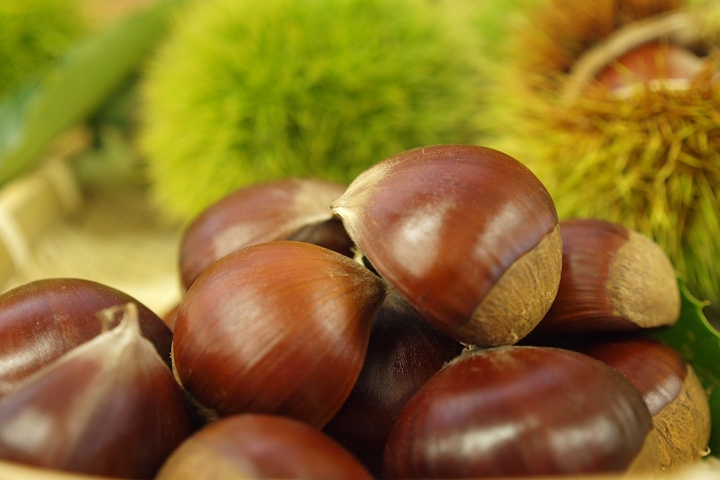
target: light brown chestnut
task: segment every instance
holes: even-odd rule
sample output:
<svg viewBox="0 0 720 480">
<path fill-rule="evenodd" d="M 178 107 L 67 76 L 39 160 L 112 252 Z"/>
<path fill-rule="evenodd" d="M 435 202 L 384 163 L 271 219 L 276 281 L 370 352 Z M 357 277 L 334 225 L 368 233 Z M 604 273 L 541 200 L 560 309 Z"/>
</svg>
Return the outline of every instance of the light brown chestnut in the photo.
<svg viewBox="0 0 720 480">
<path fill-rule="evenodd" d="M 102 311 L 106 325 L 112 325 L 116 311 L 124 313 L 120 324 L 84 343 L 28 377 L 0 400 L 0 459 L 45 468 L 92 475 L 123 478 L 152 478 L 167 457 L 192 431 L 194 426 L 190 408 L 182 390 L 152 344 L 141 335 L 136 304 L 130 304 Z"/>
<path fill-rule="evenodd" d="M 680 315 L 680 293 L 675 271 L 668 257 L 657 244 L 647 237 L 623 226 L 599 219 L 584 218 L 561 221 L 560 226 L 563 243 L 562 275 L 556 298 L 547 314 L 530 336 L 537 337 L 594 332 L 635 330 L 675 324 Z"/>
<path fill-rule="evenodd" d="M 528 168 L 508 155 L 485 147 L 465 145 L 438 145 L 407 151 L 380 162 L 358 176 L 331 208 L 342 219 L 351 238 L 379 273 L 430 323 L 439 330 L 465 343 L 484 346 L 513 344 L 525 336 L 540 321 L 554 299 L 560 278 L 562 249 L 557 215 L 553 201 L 544 186 Z"/>
<path fill-rule="evenodd" d="M 171 331 L 156 314 L 128 294 L 103 284 L 85 279 L 65 278 L 50 278 L 33 281 L 4 292 L 0 297 L 0 397 L 10 391 L 18 382 L 77 346 L 100 334 L 101 328 L 96 316 L 101 310 L 130 302 L 137 304 L 142 334 L 151 341 L 165 362 L 170 367 Z"/>
<path fill-rule="evenodd" d="M 372 476 L 355 458 L 336 442 L 307 424 L 285 417 L 263 414 L 242 414 L 223 418 L 203 428 L 191 436 L 171 455 L 158 473 L 157 480 L 199 480 L 245 478 L 250 479 L 281 478 L 371 480 Z"/>
<path fill-rule="evenodd" d="M 402 410 L 390 433 L 384 455 L 384 475 L 389 478 L 471 478 L 513 476 L 571 475 L 618 472 L 656 473 L 659 469 L 657 441 L 648 409 L 639 393 L 626 378 L 604 363 L 580 353 L 549 347 L 505 346 L 469 352 L 452 361 L 425 384 Z"/>
<path fill-rule="evenodd" d="M 311 244 L 295 241 L 275 241 L 253 245 L 227 255 L 207 268 L 188 290 L 177 312 L 172 349 L 175 374 L 179 381 L 206 411 L 209 418 L 247 412 L 281 414 L 301 420 L 320 428 L 337 412 L 349 394 L 360 372 L 366 353 L 373 319 L 386 294 L 386 283 L 362 265 L 336 252 Z"/>
<path fill-rule="evenodd" d="M 662 471 L 675 471 L 693 464 L 706 455 L 711 428 L 710 408 L 707 394 L 693 369 L 676 350 L 658 340 L 638 334 L 618 334 L 600 336 L 574 341 L 570 348 L 601 360 L 627 377 L 640 392 L 651 413 L 659 444 L 660 463 Z"/>
<path fill-rule="evenodd" d="M 341 223 L 329 209 L 329 205 L 345 191 L 346 185 L 313 178 L 292 178 L 264 182 L 241 188 L 221 199 L 206 209 L 186 227 L 181 239 L 179 263 L 183 285 L 188 288 L 205 268 L 228 253 L 253 244 L 276 240 L 296 240 L 316 244 L 352 257 L 352 244 Z"/>
<path fill-rule="evenodd" d="M 391 289 L 373 323 L 367 354 L 361 373 L 350 395 L 338 412 L 322 430 L 335 439 L 352 453 L 376 476 L 380 477 L 382 469 L 382 457 L 386 440 L 390 430 L 401 409 L 420 387 L 447 363 L 459 355 L 465 348 L 462 344 L 431 327 Z"/>
</svg>

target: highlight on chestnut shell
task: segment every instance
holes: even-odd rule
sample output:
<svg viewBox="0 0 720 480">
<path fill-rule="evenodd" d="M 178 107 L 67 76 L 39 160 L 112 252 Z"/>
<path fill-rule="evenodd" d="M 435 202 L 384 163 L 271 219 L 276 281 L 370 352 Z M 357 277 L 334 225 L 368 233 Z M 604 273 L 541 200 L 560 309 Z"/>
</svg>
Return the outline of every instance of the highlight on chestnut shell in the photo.
<svg viewBox="0 0 720 480">
<path fill-rule="evenodd" d="M 347 185 L 313 178 L 291 178 L 264 182 L 241 188 L 227 195 L 206 208 L 186 226 L 181 239 L 179 264 L 182 284 L 186 289 L 212 263 L 228 253 L 253 244 L 276 240 L 298 240 L 316 244 L 350 256 L 352 243 L 342 227 L 341 223 L 329 209 L 329 205 L 345 191 Z"/>
<path fill-rule="evenodd" d="M 675 324 L 680 315 L 680 293 L 676 272 L 669 258 L 656 242 L 636 231 L 612 222 L 590 218 L 578 218 L 560 221 L 563 248 L 562 271 L 559 288 L 555 300 L 546 315 L 530 335 L 537 338 L 559 335 L 595 332 L 632 331 Z"/>
<path fill-rule="evenodd" d="M 172 332 L 154 312 L 128 294 L 104 284 L 89 280 L 76 278 L 48 278 L 29 282 L 0 294 L 0 362 L 0 398 L 7 393 L 26 377 L 81 344 L 101 334 L 101 327 L 96 315 L 102 310 L 131 302 L 137 305 L 141 331 L 154 345 L 164 362 L 170 367 L 170 356 Z"/>
<path fill-rule="evenodd" d="M 191 409 L 182 390 L 152 344 L 140 332 L 137 305 L 130 303 L 101 311 L 105 326 L 111 324 L 117 311 L 124 314 L 119 324 L 77 347 L 28 377 L 0 400 L 0 459 L 48 469 L 107 477 L 151 479 L 169 454 L 191 434 L 195 426 Z"/>
<path fill-rule="evenodd" d="M 341 254 L 312 244 L 295 241 L 273 241 L 250 246 L 223 257 L 202 273 L 189 289 L 177 311 L 172 349 L 175 374 L 178 380 L 210 417 L 244 413 L 274 413 L 298 419 L 320 428 L 338 411 L 350 392 L 360 372 L 366 353 L 373 319 L 387 292 L 387 285 L 382 279 L 360 264 Z"/>
<path fill-rule="evenodd" d="M 530 170 L 512 157 L 493 149 L 468 145 L 437 145 L 407 151 L 379 162 L 358 176 L 331 208 L 342 220 L 351 238 L 376 269 L 428 322 L 441 331 L 465 343 L 482 346 L 514 344 L 534 328 L 550 307 L 560 282 L 562 248 L 557 215 L 553 201 L 544 186 Z"/>
<path fill-rule="evenodd" d="M 708 395 L 692 367 L 676 350 L 656 339 L 640 334 L 626 334 L 601 335 L 574 341 L 567 347 L 602 361 L 615 369 L 629 379 L 642 395 L 651 414 L 659 445 L 660 466 L 662 471 L 673 472 L 689 466 L 708 454 L 708 443 L 711 432 L 711 417 Z"/>
<path fill-rule="evenodd" d="M 156 480 L 207 480 L 223 478 L 294 478 L 352 480 L 369 480 L 373 478 L 363 465 L 341 446 L 319 431 L 304 423 L 285 417 L 263 414 L 239 414 L 220 419 L 194 433 L 169 457 L 157 475 Z"/>
<path fill-rule="evenodd" d="M 391 289 L 373 323 L 366 359 L 359 377 L 349 397 L 335 416 L 328 423 L 322 431 L 336 440 L 358 458 L 379 479 L 382 471 L 382 457 L 387 437 L 400 411 L 420 387 L 424 384 L 447 363 L 462 353 L 464 345 L 438 331 L 429 325 Z"/>
<path fill-rule="evenodd" d="M 390 433 L 384 455 L 384 476 L 390 478 L 471 478 L 507 476 L 579 474 L 621 472 L 656 474 L 659 470 L 658 446 L 650 414 L 640 394 L 624 376 L 600 361 L 576 352 L 548 347 L 504 346 L 472 351 L 453 360 L 419 390 L 401 412 Z"/>
</svg>

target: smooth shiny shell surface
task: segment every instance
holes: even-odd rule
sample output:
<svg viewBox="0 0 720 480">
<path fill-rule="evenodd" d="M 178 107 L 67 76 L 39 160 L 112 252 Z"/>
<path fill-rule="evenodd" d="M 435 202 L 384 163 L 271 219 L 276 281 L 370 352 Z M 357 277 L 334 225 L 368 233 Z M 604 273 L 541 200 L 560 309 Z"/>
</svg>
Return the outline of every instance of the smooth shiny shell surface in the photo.
<svg viewBox="0 0 720 480">
<path fill-rule="evenodd" d="M 330 438 L 306 424 L 284 417 L 256 414 L 242 414 L 221 419 L 201 429 L 180 446 L 167 461 L 157 476 L 157 480 L 198 480 L 228 478 L 271 478 L 346 479 L 370 480 L 372 476 L 355 458 Z"/>
<path fill-rule="evenodd" d="M 183 284 L 187 289 L 205 269 L 222 256 L 250 245 L 275 240 L 294 239 L 316 244 L 347 254 L 352 244 L 338 219 L 334 219 L 328 206 L 345 191 L 346 185 L 315 179 L 282 179 L 244 187 L 228 195 L 206 209 L 186 227 L 181 240 L 179 265 Z"/>
<path fill-rule="evenodd" d="M 131 301 L 138 305 L 142 334 L 151 341 L 169 367 L 172 332 L 157 315 L 129 295 L 111 287 L 89 280 L 69 278 L 53 278 L 34 281 L 10 290 L 0 295 L 0 396 L 4 395 L 25 377 L 56 359 L 66 352 L 100 334 L 102 328 L 96 314 L 106 308 L 124 304 Z"/>
<path fill-rule="evenodd" d="M 693 369 L 675 349 L 655 339 L 637 334 L 626 334 L 600 337 L 576 343 L 574 349 L 598 359 L 609 365 L 628 378 L 641 394 L 652 416 L 659 442 L 661 468 L 665 471 L 674 471 L 688 466 L 701 459 L 706 453 L 711 430 L 711 417 L 707 394 Z"/>
<path fill-rule="evenodd" d="M 641 396 L 628 380 L 605 364 L 582 354 L 555 348 L 511 346 L 475 351 L 455 359 L 423 386 L 402 411 L 390 434 L 384 456 L 385 475 L 390 478 L 466 478 L 620 472 L 633 468 L 658 470 L 657 445 L 650 416 Z"/>
<path fill-rule="evenodd" d="M 283 414 L 322 427 L 338 410 L 349 394 L 359 374 L 365 357 L 373 319 L 386 294 L 386 285 L 380 278 L 361 265 L 340 254 L 315 245 L 293 241 L 275 241 L 251 246 L 223 257 L 206 270 L 189 289 L 177 312 L 173 343 L 173 357 L 176 376 L 195 399 L 221 416 L 246 412 Z"/>
<path fill-rule="evenodd" d="M 193 431 L 194 421 L 184 393 L 151 343 L 140 335 L 136 315 L 131 322 L 124 320 L 116 327 L 94 337 L 28 377 L 0 400 L 0 459 L 56 470 L 111 477 L 145 479 L 153 478 L 163 461 Z"/>
<path fill-rule="evenodd" d="M 386 440 L 391 428 L 401 409 L 420 387 L 424 384 L 447 363 L 459 355 L 464 349 L 463 345 L 432 328 L 391 290 L 373 324 L 367 355 L 360 375 L 349 397 L 340 410 L 324 428 L 324 432 L 337 440 L 367 466 L 374 475 L 379 476 L 382 470 L 382 456 Z"/>
<path fill-rule="evenodd" d="M 464 342 L 482 345 L 515 343 L 537 324 L 550 306 L 559 282 L 561 258 L 557 216 L 553 201 L 542 183 L 520 162 L 498 151 L 483 147 L 464 145 L 439 145 L 407 151 L 378 163 L 359 176 L 331 208 L 342 218 L 351 237 L 376 269 L 435 327 Z M 497 305 L 494 313 L 507 316 L 500 320 L 483 317 L 483 303 L 493 289 L 502 284 L 505 291 L 492 301 Z M 532 257 L 531 252 L 541 248 L 545 251 L 518 269 L 517 282 L 505 275 L 511 268 Z M 475 332 L 469 325 L 471 319 L 490 324 L 483 332 Z M 494 339 L 494 333 L 507 327 L 501 323 L 519 325 Z"/>
<path fill-rule="evenodd" d="M 675 324 L 680 314 L 680 294 L 675 270 L 668 257 L 655 242 L 636 232 L 614 223 L 598 219 L 583 218 L 565 220 L 560 223 L 563 245 L 562 273 L 556 298 L 550 309 L 531 335 L 535 337 L 596 332 L 630 331 Z"/>
</svg>

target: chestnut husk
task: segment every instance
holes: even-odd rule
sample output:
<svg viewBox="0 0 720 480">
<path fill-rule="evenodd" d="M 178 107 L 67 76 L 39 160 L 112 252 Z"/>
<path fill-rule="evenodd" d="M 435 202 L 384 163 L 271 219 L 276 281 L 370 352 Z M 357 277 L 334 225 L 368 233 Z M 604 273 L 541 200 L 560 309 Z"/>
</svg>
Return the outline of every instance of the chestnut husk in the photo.
<svg viewBox="0 0 720 480">
<path fill-rule="evenodd" d="M 230 193 L 201 212 L 185 229 L 181 238 L 179 263 L 182 285 L 187 289 L 206 268 L 223 256 L 250 245 L 275 240 L 293 240 L 316 244 L 352 257 L 352 242 L 343 228 L 340 220 L 333 215 L 329 208 L 331 202 L 336 199 L 345 191 L 346 185 L 319 179 L 307 178 L 290 178 L 269 181 L 244 187 Z"/>
<path fill-rule="evenodd" d="M 648 409 L 638 391 L 624 376 L 600 361 L 579 353 L 551 347 L 507 346 L 472 351 L 454 359 L 421 388 L 402 410 L 390 433 L 384 455 L 384 476 L 388 478 L 469 478 L 536 475 L 572 475 L 616 472 L 655 473 L 659 470 L 657 441 Z"/>
<path fill-rule="evenodd" d="M 170 353 L 173 333 L 154 312 L 128 294 L 99 282 L 75 278 L 48 278 L 30 282 L 7 291 L 0 296 L 0 397 L 6 394 L 26 377 L 81 344 L 99 335 L 102 330 L 96 315 L 102 310 L 131 302 L 137 305 L 142 334 L 152 342 L 164 362 L 171 367 Z"/>
<path fill-rule="evenodd" d="M 241 413 L 268 413 L 284 415 L 301 420 L 320 428 L 337 412 L 350 393 L 359 374 L 366 354 L 373 319 L 387 292 L 386 283 L 362 265 L 339 253 L 312 244 L 295 241 L 273 241 L 250 246 L 225 256 L 206 269 L 188 290 L 177 312 L 172 346 L 174 371 L 177 378 L 209 419 Z"/>
<path fill-rule="evenodd" d="M 117 310 L 124 314 L 120 324 L 72 350 L 28 377 L 13 390 L 0 400 L 0 459 L 44 468 L 93 475 L 122 478 L 152 478 L 169 454 L 192 433 L 194 427 L 192 411 L 182 390 L 152 344 L 140 334 L 137 307 L 134 303 L 101 311 L 110 325 Z"/>
<path fill-rule="evenodd" d="M 193 434 L 169 457 L 157 475 L 156 480 L 208 480 L 222 478 L 273 478 L 342 479 L 372 480 L 372 476 L 358 460 L 332 439 L 307 424 L 285 417 L 263 414 L 239 414 L 220 419 Z"/>
<path fill-rule="evenodd" d="M 357 381 L 347 400 L 335 416 L 328 422 L 323 431 L 339 442 L 352 453 L 377 477 L 381 475 L 383 453 L 388 434 L 401 409 L 417 391 L 424 384 L 447 363 L 459 355 L 466 348 L 462 344 L 431 327 L 391 289 L 374 321 L 365 361 Z"/>
<path fill-rule="evenodd" d="M 557 215 L 552 198 L 537 177 L 519 161 L 501 152 L 486 147 L 466 145 L 436 145 L 409 150 L 379 162 L 358 176 L 331 208 L 342 220 L 349 234 L 361 252 L 402 297 L 438 330 L 464 343 L 482 346 L 515 344 L 534 328 L 548 310 L 554 298 L 560 281 L 562 248 Z"/>
</svg>

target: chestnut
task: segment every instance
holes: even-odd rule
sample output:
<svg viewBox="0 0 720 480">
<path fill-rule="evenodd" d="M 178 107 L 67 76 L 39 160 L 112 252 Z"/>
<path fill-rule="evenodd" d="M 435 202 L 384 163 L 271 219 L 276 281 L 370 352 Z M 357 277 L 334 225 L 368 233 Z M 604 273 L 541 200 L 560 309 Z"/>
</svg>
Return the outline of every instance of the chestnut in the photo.
<svg viewBox="0 0 720 480">
<path fill-rule="evenodd" d="M 349 453 L 333 440 L 305 423 L 285 417 L 263 414 L 240 414 L 221 419 L 201 429 L 186 440 L 167 460 L 157 475 L 156 480 L 195 480 L 227 478 L 257 478 L 352 479 L 370 480 L 374 477 Z"/>
<path fill-rule="evenodd" d="M 97 313 L 104 309 L 132 302 L 137 305 L 141 331 L 153 344 L 169 368 L 172 332 L 156 314 L 128 294 L 103 284 L 89 280 L 72 278 L 49 278 L 30 282 L 7 291 L 0 295 L 0 367 L 0 397 L 6 394 L 22 379 L 76 347 L 101 333 L 101 327 L 97 319 Z"/>
<path fill-rule="evenodd" d="M 554 475 L 623 472 L 658 472 L 658 446 L 649 411 L 640 394 L 626 378 L 603 362 L 573 351 L 550 347 L 504 346 L 470 351 L 450 362 L 421 388 L 402 410 L 389 435 L 384 455 L 384 476 L 391 478 L 473 478 L 503 476 Z"/>
<path fill-rule="evenodd" d="M 596 75 L 597 83 L 604 86 L 617 95 L 627 95 L 637 88 L 642 85 L 657 89 L 661 85 L 677 88 L 687 88 L 707 67 L 707 63 L 692 51 L 682 46 L 663 41 L 649 41 L 621 55 L 613 60 L 612 64 L 607 66 Z"/>
<path fill-rule="evenodd" d="M 674 324 L 680 316 L 680 291 L 674 268 L 665 252 L 651 239 L 626 227 L 604 220 L 590 218 L 566 219 L 559 224 L 562 237 L 562 273 L 556 298 L 546 315 L 530 335 L 535 338 L 571 334 L 614 331 L 631 331 Z"/>
<path fill-rule="evenodd" d="M 437 145 L 407 151 L 379 162 L 358 176 L 331 208 L 342 220 L 351 238 L 377 271 L 397 290 L 402 297 L 437 329 L 461 342 L 482 346 L 514 344 L 532 330 L 548 310 L 555 296 L 560 280 L 562 252 L 557 213 L 552 199 L 544 186 L 530 170 L 517 160 L 499 151 L 484 147 L 467 145 Z"/>
<path fill-rule="evenodd" d="M 358 379 L 346 402 L 324 428 L 324 432 L 335 439 L 352 453 L 376 476 L 380 477 L 382 469 L 382 456 L 388 434 L 401 409 L 420 387 L 447 363 L 459 355 L 466 348 L 461 343 L 441 333 L 429 325 L 391 289 L 373 323 L 366 358 Z"/>
<path fill-rule="evenodd" d="M 181 238 L 179 263 L 182 283 L 186 290 L 205 268 L 226 254 L 250 245 L 275 240 L 296 240 L 316 244 L 352 257 L 352 243 L 340 222 L 329 209 L 329 204 L 345 191 L 346 186 L 338 183 L 312 178 L 291 178 L 264 182 L 240 188 L 211 205 L 198 215 L 185 229 Z"/>
<path fill-rule="evenodd" d="M 696 462 L 706 455 L 711 429 L 710 409 L 707 394 L 691 366 L 676 350 L 656 339 L 638 334 L 595 336 L 572 342 L 568 347 L 602 361 L 615 369 L 629 379 L 642 395 L 651 414 L 659 443 L 660 464 L 662 471 L 676 471 Z"/>
<path fill-rule="evenodd" d="M 337 412 L 349 394 L 360 372 L 365 357 L 373 319 L 386 294 L 387 286 L 378 276 L 348 257 L 320 246 L 296 241 L 273 241 L 250 246 L 226 255 L 207 268 L 190 287 L 177 312 L 172 349 L 174 370 L 178 380 L 210 418 L 240 413 L 273 413 L 300 419 L 320 429 Z"/>
<path fill-rule="evenodd" d="M 123 478 L 152 478 L 169 454 L 192 433 L 194 426 L 192 412 L 182 390 L 152 344 L 140 334 L 137 304 L 131 303 L 101 311 L 106 328 L 114 322 L 116 313 L 122 313 L 123 317 L 116 327 L 104 331 L 26 378 L 0 400 L 0 459 L 45 468 L 93 475 Z"/>
</svg>

